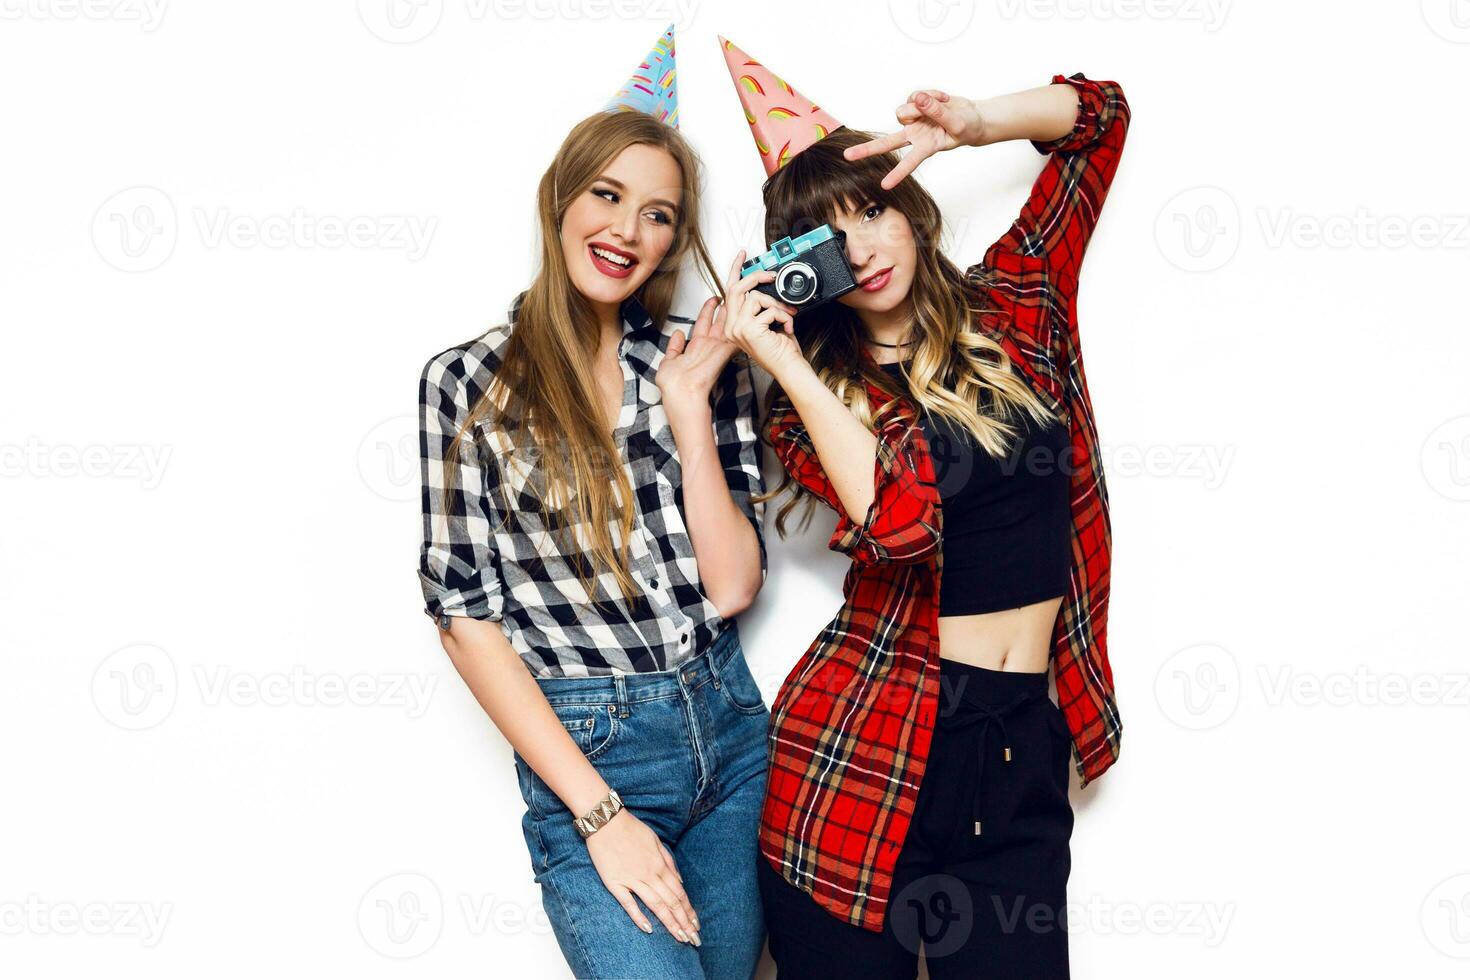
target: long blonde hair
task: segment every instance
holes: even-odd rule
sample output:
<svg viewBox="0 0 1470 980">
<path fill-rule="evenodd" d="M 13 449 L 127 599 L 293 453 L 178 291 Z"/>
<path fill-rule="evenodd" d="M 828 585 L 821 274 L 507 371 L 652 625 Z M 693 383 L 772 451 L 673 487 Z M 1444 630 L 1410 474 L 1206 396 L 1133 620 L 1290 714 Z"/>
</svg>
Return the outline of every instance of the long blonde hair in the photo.
<svg viewBox="0 0 1470 980">
<path fill-rule="evenodd" d="M 656 326 L 662 327 L 672 305 L 679 268 L 692 251 L 703 278 L 718 293 L 718 281 L 699 230 L 699 158 L 675 129 L 640 112 L 599 113 L 582 120 L 569 132 L 540 181 L 537 192 L 540 262 L 533 282 L 518 299 L 513 328 L 494 378 L 449 446 L 445 458 L 446 484 L 452 481 L 464 436 L 482 419 L 541 470 L 547 491 L 537 501 L 546 527 L 559 537 L 559 550 L 575 569 L 581 588 L 593 598 L 593 579 L 603 570 L 611 570 L 625 600 L 639 591 L 630 574 L 628 547 L 634 524 L 634 494 L 607 426 L 595 379 L 595 356 L 600 344 L 600 329 L 593 308 L 571 282 L 558 231 L 566 208 L 590 187 L 606 166 L 630 145 L 647 145 L 665 149 L 680 167 L 682 192 L 671 247 L 636 295 Z M 573 534 L 579 525 L 587 529 L 586 556 Z M 609 526 L 617 521 L 621 548 L 616 545 Z M 507 501 L 506 514 L 514 520 L 514 509 Z"/>
<path fill-rule="evenodd" d="M 1021 431 L 1014 423 L 1024 412 L 1042 424 L 1054 417 L 1026 381 L 1011 371 L 1009 356 L 994 335 L 1004 328 L 1000 311 L 983 305 L 983 284 L 971 282 L 941 251 L 942 217 L 935 201 L 911 175 L 889 191 L 881 188 L 881 179 L 899 162 L 893 151 L 854 162 L 844 159 L 842 150 L 874 138 L 872 134 L 842 127 L 791 159 L 763 185 L 767 241 L 803 233 L 823 224 L 835 224 L 839 207 L 851 209 L 873 202 L 896 209 L 907 218 L 914 232 L 917 260 L 910 296 L 914 311 L 912 361 L 897 382 L 863 353 L 861 321 L 853 310 L 835 301 L 797 317 L 796 338 L 817 375 L 870 430 L 878 410 L 869 404 L 864 379 L 894 398 L 909 397 L 919 408 L 965 429 L 991 456 L 1004 457 Z M 784 537 L 786 516 L 806 494 L 783 469 L 779 485 L 758 499 L 769 500 L 794 486 L 793 496 L 777 513 L 776 528 Z M 784 394 L 774 382 L 768 391 L 767 413 Z"/>
</svg>

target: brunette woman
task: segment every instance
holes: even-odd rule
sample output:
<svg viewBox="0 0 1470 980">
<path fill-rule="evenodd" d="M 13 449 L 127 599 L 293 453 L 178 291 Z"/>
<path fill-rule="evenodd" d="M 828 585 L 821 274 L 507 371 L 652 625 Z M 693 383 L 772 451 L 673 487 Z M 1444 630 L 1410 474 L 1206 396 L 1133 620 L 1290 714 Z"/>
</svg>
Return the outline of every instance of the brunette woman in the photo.
<svg viewBox="0 0 1470 980">
<path fill-rule="evenodd" d="M 1060 978 L 1068 975 L 1065 907 L 1073 816 L 1068 797 L 1069 754 L 1084 786 L 1116 760 L 1121 731 L 1105 644 L 1110 545 L 1107 499 L 1079 343 L 1076 301 L 1079 268 L 1123 148 L 1130 110 L 1119 85 L 1075 76 L 993 99 L 972 100 L 934 90 L 915 91 L 896 111 L 903 130 L 883 137 L 849 130 L 728 42 L 723 44 L 770 176 L 763 188 L 769 241 L 827 224 L 840 233 L 858 289 L 792 319 L 779 309 L 728 317 L 725 332 L 774 378 L 767 434 L 798 495 L 821 499 L 839 515 L 829 546 L 852 557 L 842 607 L 787 676 L 772 706 L 771 769 L 761 823 L 761 882 L 772 952 L 782 977 L 913 978 L 922 945 L 931 978 Z M 933 152 L 1027 138 L 1047 159 L 1018 218 L 977 264 L 962 272 L 939 249 L 941 216 L 933 200 L 908 174 Z M 777 516 L 780 531 L 795 498 Z"/>
</svg>

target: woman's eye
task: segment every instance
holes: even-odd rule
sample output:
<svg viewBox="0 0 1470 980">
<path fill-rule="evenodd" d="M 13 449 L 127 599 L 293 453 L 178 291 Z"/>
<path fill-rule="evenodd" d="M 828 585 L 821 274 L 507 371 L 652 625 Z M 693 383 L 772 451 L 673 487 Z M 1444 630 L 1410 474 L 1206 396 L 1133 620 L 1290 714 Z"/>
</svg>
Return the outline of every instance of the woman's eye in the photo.
<svg viewBox="0 0 1470 980">
<path fill-rule="evenodd" d="M 870 220 L 874 219 L 883 212 L 884 206 L 880 204 L 870 204 L 864 211 L 863 216 L 864 220 Z"/>
<path fill-rule="evenodd" d="M 602 188 L 592 189 L 592 193 L 597 196 L 602 197 L 612 203 L 617 203 L 618 199 L 617 193 L 610 189 Z"/>
<path fill-rule="evenodd" d="M 647 213 L 648 217 L 657 224 L 662 225 L 670 224 L 672 219 L 662 211 L 654 210 Z"/>
</svg>

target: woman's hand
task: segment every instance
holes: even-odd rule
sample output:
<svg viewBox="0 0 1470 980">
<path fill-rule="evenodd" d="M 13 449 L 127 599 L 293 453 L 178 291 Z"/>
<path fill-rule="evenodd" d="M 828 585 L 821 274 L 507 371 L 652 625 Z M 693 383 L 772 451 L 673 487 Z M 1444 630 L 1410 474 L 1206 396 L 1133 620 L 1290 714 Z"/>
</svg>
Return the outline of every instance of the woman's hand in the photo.
<svg viewBox="0 0 1470 980">
<path fill-rule="evenodd" d="M 742 277 L 739 273 L 747 252 L 743 248 L 737 255 L 726 285 L 726 299 L 720 313 L 724 337 L 745 352 L 769 374 L 779 380 L 783 372 L 795 367 L 808 365 L 794 336 L 794 319 L 796 312 L 793 308 L 756 289 L 757 285 L 774 281 L 776 273 L 764 270 Z M 781 329 L 772 329 L 772 324 L 780 322 Z"/>
<path fill-rule="evenodd" d="M 896 110 L 896 118 L 902 127 L 899 131 L 847 148 L 843 156 L 851 162 L 909 145 L 911 149 L 880 182 L 884 190 L 891 189 L 916 169 L 922 161 L 938 152 L 964 145 L 981 145 L 984 140 L 985 125 L 976 102 L 938 90 L 918 90 Z"/>
<path fill-rule="evenodd" d="M 737 348 L 725 338 L 714 322 L 718 297 L 710 297 L 701 308 L 687 340 L 681 331 L 671 336 L 655 378 L 666 412 L 670 418 L 692 413 L 710 413 L 709 395 L 716 380 Z"/>
<path fill-rule="evenodd" d="M 622 809 L 586 840 L 589 853 L 603 883 L 633 921 L 646 933 L 652 933 L 652 926 L 634 899 L 635 893 L 669 931 L 681 941 L 699 946 L 699 922 L 682 884 L 682 877 L 669 850 L 652 830 L 627 809 Z"/>
</svg>

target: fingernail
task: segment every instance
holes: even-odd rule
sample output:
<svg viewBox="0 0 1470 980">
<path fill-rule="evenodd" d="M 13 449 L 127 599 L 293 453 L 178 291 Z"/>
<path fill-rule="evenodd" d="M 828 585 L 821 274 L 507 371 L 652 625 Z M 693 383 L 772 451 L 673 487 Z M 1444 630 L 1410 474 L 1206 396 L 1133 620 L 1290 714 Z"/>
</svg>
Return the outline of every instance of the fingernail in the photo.
<svg viewBox="0 0 1470 980">
<path fill-rule="evenodd" d="M 917 97 L 915 101 L 917 105 L 926 105 L 929 101 L 930 97 L 925 93 L 920 93 Z"/>
<path fill-rule="evenodd" d="M 680 941 L 687 943 L 690 941 L 688 936 L 683 929 L 676 929 L 676 935 Z"/>
<path fill-rule="evenodd" d="M 697 947 L 703 946 L 697 933 L 694 934 L 693 940 L 693 944 Z"/>
<path fill-rule="evenodd" d="M 653 930 L 651 925 L 645 922 L 639 924 L 641 929 L 646 933 L 652 934 Z"/>
</svg>

